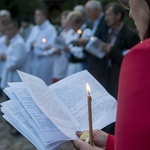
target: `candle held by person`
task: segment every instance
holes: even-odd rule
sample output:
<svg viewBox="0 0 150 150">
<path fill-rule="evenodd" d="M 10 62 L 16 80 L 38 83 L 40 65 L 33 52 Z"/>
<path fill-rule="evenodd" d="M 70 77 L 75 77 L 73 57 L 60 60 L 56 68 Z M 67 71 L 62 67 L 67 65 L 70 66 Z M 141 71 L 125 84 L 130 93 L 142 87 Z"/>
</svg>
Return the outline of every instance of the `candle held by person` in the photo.
<svg viewBox="0 0 150 150">
<path fill-rule="evenodd" d="M 88 108 L 88 113 L 89 127 L 89 137 L 90 143 L 93 147 L 93 133 L 92 120 L 92 103 L 91 105 L 92 101 L 92 98 L 90 94 L 91 90 L 90 91 L 90 86 L 87 84 L 89 83 L 86 84 L 87 94 Z"/>
</svg>

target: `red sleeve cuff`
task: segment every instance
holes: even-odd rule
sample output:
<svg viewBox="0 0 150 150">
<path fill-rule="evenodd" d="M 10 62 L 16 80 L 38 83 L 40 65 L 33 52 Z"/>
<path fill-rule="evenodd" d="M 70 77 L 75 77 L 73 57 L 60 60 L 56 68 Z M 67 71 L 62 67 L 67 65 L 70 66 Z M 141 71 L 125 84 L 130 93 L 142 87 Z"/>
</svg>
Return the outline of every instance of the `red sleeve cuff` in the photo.
<svg viewBox="0 0 150 150">
<path fill-rule="evenodd" d="M 109 134 L 108 137 L 106 145 L 106 150 L 114 150 L 114 143 L 115 137 L 114 136 Z"/>
</svg>

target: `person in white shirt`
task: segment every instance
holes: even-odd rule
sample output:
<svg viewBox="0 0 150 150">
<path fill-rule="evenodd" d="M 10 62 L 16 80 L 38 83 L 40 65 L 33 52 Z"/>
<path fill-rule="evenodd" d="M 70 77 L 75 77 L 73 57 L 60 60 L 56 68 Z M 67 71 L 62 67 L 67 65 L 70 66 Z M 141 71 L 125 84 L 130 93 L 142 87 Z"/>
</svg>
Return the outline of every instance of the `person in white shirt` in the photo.
<svg viewBox="0 0 150 150">
<path fill-rule="evenodd" d="M 82 37 L 82 39 L 84 39 L 89 40 L 91 36 L 91 29 L 87 28 L 86 25 L 85 23 L 84 25 L 84 20 L 82 14 L 80 12 L 76 11 L 73 11 L 69 13 L 67 19 L 70 23 L 71 26 L 74 31 L 71 36 L 70 39 L 71 39 L 68 47 L 69 47 L 70 56 L 68 69 L 67 72 L 67 76 L 68 76 L 83 70 L 87 67 L 84 66 L 86 65 L 85 62 L 86 56 L 84 52 L 84 46 L 80 44 L 78 40 Z"/>
<path fill-rule="evenodd" d="M 67 70 L 68 64 L 68 55 L 66 51 L 65 50 L 67 47 L 66 39 L 69 31 L 70 29 L 70 27 L 66 20 L 67 16 L 68 15 L 70 11 L 68 10 L 66 10 L 61 13 L 61 18 L 60 23 L 61 21 L 61 27 L 62 29 L 60 33 L 58 33 L 58 37 L 57 38 L 55 41 L 55 46 L 58 51 L 57 52 L 56 54 L 55 52 L 54 58 L 53 75 L 52 74 L 53 79 L 53 83 L 54 83 L 66 77 Z M 62 47 L 60 47 L 61 43 L 58 41 L 62 41 L 63 44 L 66 44 L 66 46 Z"/>
<path fill-rule="evenodd" d="M 22 36 L 25 41 L 27 40 L 34 25 L 31 23 L 30 18 L 26 17 L 24 17 L 21 21 L 21 26 L 19 30 L 20 35 Z"/>
<path fill-rule="evenodd" d="M 23 39 L 18 33 L 19 26 L 18 25 L 17 21 L 11 19 L 5 27 L 5 36 L 4 36 L 2 41 L 1 42 L 2 46 L 6 48 L 5 51 L 6 52 L 5 57 L 6 60 L 2 73 L 1 87 L 4 88 L 8 86 L 7 83 L 10 82 L 16 82 L 20 81 L 19 74 L 18 76 L 17 70 L 25 71 L 26 59 L 26 53 L 25 44 Z"/>
<path fill-rule="evenodd" d="M 6 37 L 5 35 L 4 35 L 0 37 L 0 84 L 1 82 L 2 74 L 6 59 L 6 54 L 7 46 L 5 41 Z M 0 89 L 0 96 L 3 96 L 3 92 L 1 86 Z"/>
<path fill-rule="evenodd" d="M 37 24 L 33 29 L 26 43 L 27 50 L 32 56 L 32 60 L 31 71 L 32 74 L 37 76 L 43 80 L 44 80 L 47 85 L 49 85 L 52 83 L 52 79 L 53 61 L 53 55 L 55 50 L 52 48 L 54 45 L 54 41 L 57 36 L 57 33 L 55 28 L 50 22 L 47 18 L 48 14 L 46 10 L 44 8 L 40 8 L 35 11 L 35 23 Z"/>
</svg>

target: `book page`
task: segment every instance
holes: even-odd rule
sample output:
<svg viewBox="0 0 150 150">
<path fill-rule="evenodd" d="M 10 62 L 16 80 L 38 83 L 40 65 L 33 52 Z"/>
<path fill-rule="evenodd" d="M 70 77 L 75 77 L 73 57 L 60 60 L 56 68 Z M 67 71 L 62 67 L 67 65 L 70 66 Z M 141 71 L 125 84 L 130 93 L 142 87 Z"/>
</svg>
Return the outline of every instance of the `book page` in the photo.
<svg viewBox="0 0 150 150">
<path fill-rule="evenodd" d="M 40 138 L 40 137 L 34 129 L 29 123 L 29 121 L 25 119 L 21 112 L 17 109 L 19 107 L 16 107 L 15 103 L 11 100 L 4 102 L 0 105 L 2 105 L 2 112 L 4 113 L 3 117 L 13 126 L 24 136 L 35 145 L 36 148 L 40 150 L 50 150 L 54 149 L 60 145 L 61 144 L 65 142 L 61 140 L 56 142 L 55 141 L 51 141 L 51 144 L 50 144 L 46 146 L 43 143 Z"/>
<path fill-rule="evenodd" d="M 38 131 L 37 131 L 40 135 L 40 136 L 45 144 L 46 145 L 48 145 L 52 141 L 69 140 L 69 138 L 64 135 L 51 121 L 50 119 L 46 117 L 46 116 L 39 108 L 33 100 L 22 82 L 16 82 L 14 83 L 9 83 L 10 88 L 11 88 L 19 100 L 18 99 L 18 104 L 19 102 L 23 105 L 23 109 L 25 109 L 32 119 L 33 122 L 34 120 L 34 127 L 36 127 L 37 125 Z"/>
<path fill-rule="evenodd" d="M 87 44 L 85 48 L 85 52 L 86 51 L 95 56 L 98 58 L 102 59 L 105 55 L 105 54 L 106 53 L 101 50 L 104 43 L 104 42 L 96 37 L 91 37 L 91 38 Z"/>
<path fill-rule="evenodd" d="M 39 130 L 32 119 L 31 118 L 27 111 L 25 110 L 23 105 L 22 104 L 19 100 L 18 98 L 10 87 L 8 87 L 4 89 L 5 94 L 7 94 L 7 96 L 12 100 L 10 101 L 14 101 L 13 102 L 17 108 L 23 115 L 26 119 L 27 121 L 28 119 L 28 121 L 32 127 L 35 127 L 33 128 L 37 131 L 39 131 Z M 40 133 L 39 134 L 40 136 Z"/>
<path fill-rule="evenodd" d="M 70 138 L 75 139 L 77 138 L 75 131 L 79 129 L 77 129 L 77 124 L 74 119 L 69 112 L 58 99 L 55 95 L 55 94 L 50 91 L 49 90 L 46 84 L 40 79 L 39 78 L 29 74 L 18 71 L 21 78 L 27 90 L 35 102 L 38 106 L 49 119 L 55 124 L 57 128 L 63 132 L 64 134 Z"/>
<path fill-rule="evenodd" d="M 93 124 L 93 129 L 100 129 L 115 121 L 116 115 L 116 106 L 117 104 L 115 99 L 107 93 L 107 92 L 92 76 L 88 71 L 82 71 L 66 78 L 52 85 L 48 89 L 45 83 L 41 80 L 36 77 L 20 72 L 19 73 L 29 92 L 35 101 L 42 110 L 53 122 L 62 132 L 71 138 L 76 138 L 75 134 L 74 134 L 76 130 L 88 130 L 88 117 L 87 100 L 86 83 L 90 84 L 91 90 L 92 102 Z"/>
<path fill-rule="evenodd" d="M 44 146 L 40 140 L 40 139 L 34 129 L 28 122 L 17 108 L 14 102 L 10 100 L 5 102 L 4 102 L 0 105 L 2 105 L 1 111 L 2 109 L 2 112 L 6 115 L 2 116 L 11 124 L 15 127 L 27 138 L 38 148 L 42 148 L 43 150 Z"/>
<path fill-rule="evenodd" d="M 78 73 L 77 73 L 66 78 L 50 86 L 49 87 L 49 91 L 54 92 L 57 97 L 59 100 L 67 109 L 79 124 L 80 130 L 88 130 L 88 105 L 87 107 L 88 102 L 87 100 L 86 83 L 88 83 L 89 84 L 91 89 L 92 103 L 93 124 L 93 128 L 96 129 L 100 129 L 115 121 L 116 115 L 116 106 L 117 104 L 115 99 L 110 95 L 108 93 L 91 74 L 87 71 L 82 71 Z"/>
</svg>

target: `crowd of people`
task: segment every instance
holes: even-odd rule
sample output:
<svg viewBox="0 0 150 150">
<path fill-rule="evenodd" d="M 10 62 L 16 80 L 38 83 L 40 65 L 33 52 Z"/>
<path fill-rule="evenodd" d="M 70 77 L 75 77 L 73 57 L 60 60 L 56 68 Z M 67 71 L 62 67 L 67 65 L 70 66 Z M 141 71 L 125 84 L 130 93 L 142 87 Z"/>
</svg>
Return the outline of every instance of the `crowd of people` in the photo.
<svg viewBox="0 0 150 150">
<path fill-rule="evenodd" d="M 113 97 L 117 98 L 118 88 L 118 82 L 121 64 L 124 57 L 128 52 L 130 48 L 137 44 L 140 40 L 137 32 L 126 25 L 124 21 L 125 14 L 124 9 L 118 2 L 109 3 L 104 9 L 99 0 L 90 0 L 83 6 L 75 6 L 73 10 L 67 10 L 63 11 L 60 18 L 61 26 L 60 25 L 61 30 L 58 32 L 53 24 L 48 19 L 48 11 L 44 8 L 38 8 L 35 10 L 34 21 L 35 25 L 31 23 L 30 19 L 26 17 L 21 20 L 21 27 L 15 19 L 11 18 L 11 13 L 7 10 L 1 10 L 0 14 L 0 75 L 1 81 L 0 85 L 1 89 L 7 87 L 7 82 L 11 82 L 20 81 L 19 77 L 16 70 L 23 71 L 39 77 L 48 85 L 56 82 L 70 75 L 86 69 L 96 78 Z M 89 43 L 95 38 L 99 39 L 102 43 L 100 47 L 97 47 L 97 55 L 87 50 Z M 104 130 L 114 135 L 114 124 L 110 127 L 106 127 Z M 103 53 L 103 57 L 98 57 L 99 53 Z"/>
</svg>

